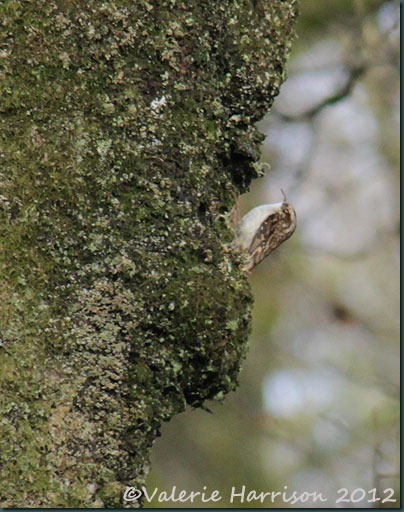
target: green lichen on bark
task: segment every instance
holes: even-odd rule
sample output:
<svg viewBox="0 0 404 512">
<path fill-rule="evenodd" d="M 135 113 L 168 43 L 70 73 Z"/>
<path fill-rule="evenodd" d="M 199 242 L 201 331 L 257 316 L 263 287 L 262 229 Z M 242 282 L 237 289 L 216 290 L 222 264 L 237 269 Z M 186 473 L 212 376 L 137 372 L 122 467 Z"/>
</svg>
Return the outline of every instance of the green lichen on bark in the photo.
<svg viewBox="0 0 404 512">
<path fill-rule="evenodd" d="M 294 0 L 201 2 L 128 0 L 98 2 L 6 0 L 0 4 L 0 280 L 0 505 L 4 507 L 121 507 L 124 485 L 142 485 L 148 469 L 148 453 L 161 425 L 189 405 L 198 406 L 208 399 L 219 399 L 236 387 L 239 368 L 245 354 L 250 322 L 251 295 L 246 278 L 241 269 L 242 256 L 232 250 L 234 235 L 228 218 L 236 198 L 259 173 L 256 165 L 261 137 L 252 124 L 267 112 L 284 77 L 284 64 L 292 36 L 296 8 Z"/>
</svg>

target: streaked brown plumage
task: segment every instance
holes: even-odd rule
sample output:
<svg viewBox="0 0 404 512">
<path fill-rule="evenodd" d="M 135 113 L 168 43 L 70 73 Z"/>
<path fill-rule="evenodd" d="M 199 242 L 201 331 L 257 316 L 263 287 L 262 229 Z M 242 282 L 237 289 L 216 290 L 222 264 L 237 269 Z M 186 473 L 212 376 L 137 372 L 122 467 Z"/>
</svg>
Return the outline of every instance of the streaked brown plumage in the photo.
<svg viewBox="0 0 404 512">
<path fill-rule="evenodd" d="M 245 215 L 241 220 L 238 231 L 238 242 L 240 247 L 248 253 L 249 259 L 247 270 L 251 270 L 270 254 L 274 250 L 291 236 L 295 230 L 296 226 L 296 214 L 291 204 L 284 201 L 280 203 L 264 205 L 255 208 Z"/>
</svg>

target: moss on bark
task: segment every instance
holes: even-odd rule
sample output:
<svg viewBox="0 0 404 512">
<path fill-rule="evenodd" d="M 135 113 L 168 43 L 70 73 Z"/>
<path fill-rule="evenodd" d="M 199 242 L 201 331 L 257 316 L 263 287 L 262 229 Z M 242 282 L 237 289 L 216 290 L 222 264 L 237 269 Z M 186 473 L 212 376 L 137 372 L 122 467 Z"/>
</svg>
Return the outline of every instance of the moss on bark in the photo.
<svg viewBox="0 0 404 512">
<path fill-rule="evenodd" d="M 121 507 L 124 486 L 142 484 L 148 469 L 149 450 L 162 424 L 189 405 L 200 406 L 206 399 L 219 399 L 237 386 L 237 376 L 245 354 L 250 322 L 251 294 L 240 265 L 243 257 L 232 250 L 234 235 L 228 218 L 236 198 L 258 174 L 257 162 L 261 137 L 253 125 L 269 108 L 284 77 L 284 65 L 291 39 L 296 8 L 294 0 L 200 2 L 129 0 L 110 1 L 6 0 L 0 4 L 0 121 L 1 125 L 0 172 L 0 505 L 4 507 Z"/>
</svg>

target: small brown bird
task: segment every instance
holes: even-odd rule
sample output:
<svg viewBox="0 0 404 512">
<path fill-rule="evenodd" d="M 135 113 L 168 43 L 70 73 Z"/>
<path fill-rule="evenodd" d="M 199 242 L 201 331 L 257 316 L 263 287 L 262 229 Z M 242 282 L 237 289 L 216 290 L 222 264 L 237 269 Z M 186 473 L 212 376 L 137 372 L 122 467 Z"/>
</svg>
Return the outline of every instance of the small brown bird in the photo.
<svg viewBox="0 0 404 512">
<path fill-rule="evenodd" d="M 291 204 L 287 202 L 284 192 L 284 201 L 279 203 L 269 204 L 259 206 L 253 209 L 242 218 L 238 228 L 238 235 L 237 240 L 238 244 L 248 255 L 248 263 L 246 269 L 250 271 L 282 243 L 288 239 L 294 232 L 296 227 L 296 215 L 294 209 Z"/>
</svg>

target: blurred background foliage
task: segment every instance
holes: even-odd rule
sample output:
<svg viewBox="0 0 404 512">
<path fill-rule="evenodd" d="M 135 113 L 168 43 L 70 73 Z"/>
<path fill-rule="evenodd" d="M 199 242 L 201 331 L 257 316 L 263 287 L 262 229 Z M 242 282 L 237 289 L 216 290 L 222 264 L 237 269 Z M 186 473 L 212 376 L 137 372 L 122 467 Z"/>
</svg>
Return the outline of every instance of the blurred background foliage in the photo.
<svg viewBox="0 0 404 512">
<path fill-rule="evenodd" d="M 288 78 L 273 108 L 259 126 L 266 137 L 261 158 L 272 166 L 266 177 L 256 181 L 241 201 L 242 214 L 259 204 L 282 200 L 281 187 L 297 211 L 298 228 L 294 236 L 253 271 L 250 279 L 255 299 L 250 350 L 241 373 L 239 388 L 221 403 L 208 404 L 213 414 L 200 410 L 184 412 L 162 428 L 162 437 L 154 446 L 148 489 L 202 491 L 219 490 L 223 500 L 217 503 L 161 503 L 156 499 L 145 507 L 321 507 L 390 508 L 399 506 L 399 60 L 399 2 L 371 0 L 301 0 L 296 39 L 288 67 Z M 243 485 L 250 491 L 321 492 L 328 500 L 327 504 L 310 501 L 292 504 L 279 497 L 273 501 L 229 502 L 232 485 L 240 492 Z M 341 488 L 348 489 L 347 500 L 336 504 Z M 394 489 L 394 502 L 384 501 L 388 487 Z M 382 499 L 372 502 L 373 495 Z"/>
</svg>

